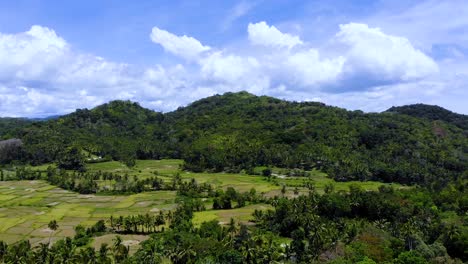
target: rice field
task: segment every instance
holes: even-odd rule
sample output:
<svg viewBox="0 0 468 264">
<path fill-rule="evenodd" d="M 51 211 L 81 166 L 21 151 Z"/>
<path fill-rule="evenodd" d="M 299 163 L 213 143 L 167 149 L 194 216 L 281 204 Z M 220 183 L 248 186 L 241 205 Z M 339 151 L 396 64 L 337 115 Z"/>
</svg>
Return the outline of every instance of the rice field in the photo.
<svg viewBox="0 0 468 264">
<path fill-rule="evenodd" d="M 73 235 L 75 226 L 79 224 L 89 226 L 101 219 L 107 219 L 112 215 L 127 215 L 173 209 L 176 205 L 175 200 L 176 192 L 167 191 L 149 192 L 125 196 L 82 195 L 61 189 L 42 181 L 9 181 L 0 183 L 0 240 L 10 243 L 23 239 L 30 239 L 32 243 L 46 242 L 51 235 L 54 239 Z M 46 227 L 50 220 L 57 220 L 59 227 L 56 232 L 52 232 Z"/>
<path fill-rule="evenodd" d="M 34 244 L 74 235 L 74 227 L 79 224 L 89 226 L 102 219 L 106 220 L 111 216 L 154 213 L 164 210 L 170 210 L 176 207 L 176 192 L 170 191 L 147 192 L 133 195 L 82 195 L 53 186 L 44 181 L 0 181 L 0 240 L 10 243 L 23 239 L 28 239 Z M 282 185 L 286 186 L 286 196 L 294 196 L 294 188 L 301 193 L 308 192 L 303 183 L 312 180 L 318 192 L 322 192 L 327 184 L 333 183 L 337 191 L 342 190 L 346 191 L 353 182 L 339 183 L 327 178 L 326 174 L 316 171 L 312 172 L 310 178 L 298 177 L 285 177 L 279 174 L 269 180 L 265 177 L 242 174 L 214 173 L 194 173 L 181 171 L 182 160 L 138 160 L 135 167 L 129 168 L 121 163 L 115 161 L 89 164 L 87 166 L 88 171 L 98 171 L 120 173 L 124 173 L 141 178 L 150 177 L 155 175 L 169 181 L 176 173 L 180 173 L 184 180 L 195 179 L 200 183 L 209 183 L 218 188 L 234 187 L 237 191 L 246 192 L 253 188 L 260 194 L 268 196 L 281 195 Z M 229 222 L 230 218 L 234 218 L 238 222 L 248 222 L 254 210 L 271 208 L 264 204 L 251 205 L 241 208 L 226 210 L 210 210 L 212 202 L 209 198 L 206 203 L 207 211 L 195 213 L 194 224 L 198 225 L 202 222 L 216 219 L 222 223 Z M 355 182 L 367 190 L 377 190 L 382 183 L 374 182 Z M 60 226 L 55 233 L 47 228 L 47 223 L 52 220 L 56 220 Z M 133 243 L 141 241 L 144 237 L 128 237 Z M 107 234 L 105 238 L 96 238 L 96 243 L 101 242 L 113 236 Z M 44 170 L 50 165 L 42 165 L 31 169 Z M 403 188 L 397 184 L 392 184 L 397 188 Z"/>
</svg>

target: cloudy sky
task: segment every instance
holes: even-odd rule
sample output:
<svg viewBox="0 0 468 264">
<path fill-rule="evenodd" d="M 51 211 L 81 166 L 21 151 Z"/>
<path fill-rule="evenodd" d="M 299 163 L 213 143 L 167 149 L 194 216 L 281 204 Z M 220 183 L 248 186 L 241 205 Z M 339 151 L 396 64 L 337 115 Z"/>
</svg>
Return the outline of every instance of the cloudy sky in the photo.
<svg viewBox="0 0 468 264">
<path fill-rule="evenodd" d="M 417 103 L 436 104 L 460 113 L 468 114 L 468 0 L 399 1 L 383 0 L 302 1 L 294 0 L 206 1 L 181 0 L 161 1 L 146 0 L 136 1 L 87 0 L 75 1 L 18 0 L 14 1 L 0 1 L 0 116 L 17 116 L 40 117 L 71 112 L 78 108 L 90 108 L 114 99 L 127 99 L 139 102 L 143 106 L 159 111 L 170 111 L 198 99 L 215 94 L 245 90 L 258 95 L 268 95 L 295 101 L 318 101 L 354 110 L 382 111 L 394 105 Z"/>
</svg>

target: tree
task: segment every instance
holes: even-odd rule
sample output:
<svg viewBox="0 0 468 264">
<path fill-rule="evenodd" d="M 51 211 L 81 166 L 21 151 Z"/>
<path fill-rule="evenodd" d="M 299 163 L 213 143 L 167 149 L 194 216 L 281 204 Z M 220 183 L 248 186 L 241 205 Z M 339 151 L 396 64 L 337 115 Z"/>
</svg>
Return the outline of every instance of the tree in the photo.
<svg viewBox="0 0 468 264">
<path fill-rule="evenodd" d="M 405 251 L 407 252 L 402 252 L 394 262 L 396 264 L 427 264 L 428 262 L 422 257 L 416 254 L 415 251 Z"/>
<path fill-rule="evenodd" d="M 48 228 L 52 231 L 54 231 L 50 232 L 49 239 L 49 248 L 50 246 L 51 237 L 52 233 L 55 232 L 58 228 L 59 226 L 56 220 L 51 220 L 48 224 Z"/>
<path fill-rule="evenodd" d="M 23 154 L 23 144 L 21 140 L 19 139 L 10 139 L 8 140 L 0 141 L 0 164 L 6 164 L 12 162 L 12 161 L 21 159 Z"/>
<path fill-rule="evenodd" d="M 159 227 L 160 226 L 165 224 L 166 222 L 164 216 L 163 211 L 159 211 L 161 212 L 155 217 L 155 223 L 154 221 L 155 226 Z"/>
<path fill-rule="evenodd" d="M 272 174 L 272 172 L 271 168 L 267 168 L 262 170 L 262 175 L 269 178 Z"/>
<path fill-rule="evenodd" d="M 77 147 L 67 147 L 59 157 L 57 164 L 59 168 L 63 169 L 83 171 L 85 169 L 84 164 L 84 157 L 81 150 Z"/>
<path fill-rule="evenodd" d="M 0 240 L 0 260 L 3 264 L 4 260 L 4 258 L 5 258 L 8 252 L 8 245 L 7 243 Z"/>
<path fill-rule="evenodd" d="M 102 264 L 110 264 L 111 262 L 110 258 L 108 256 L 109 248 L 107 243 L 102 243 L 99 249 L 98 258 L 98 262 Z"/>
<path fill-rule="evenodd" d="M 121 263 L 126 259 L 127 259 L 129 252 L 129 248 L 122 244 L 122 239 L 120 236 L 116 236 L 113 240 L 113 253 L 114 259 L 116 263 Z"/>
</svg>

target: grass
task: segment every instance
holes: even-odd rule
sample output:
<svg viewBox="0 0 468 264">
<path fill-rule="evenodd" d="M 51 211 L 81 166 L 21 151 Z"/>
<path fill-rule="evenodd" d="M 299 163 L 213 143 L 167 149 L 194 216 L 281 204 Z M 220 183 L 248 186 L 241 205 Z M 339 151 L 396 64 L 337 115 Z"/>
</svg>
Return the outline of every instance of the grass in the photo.
<svg viewBox="0 0 468 264">
<path fill-rule="evenodd" d="M 218 220 L 221 224 L 225 224 L 229 223 L 230 219 L 233 218 L 237 222 L 246 223 L 250 220 L 252 220 L 252 213 L 256 210 L 264 210 L 272 208 L 270 205 L 262 204 L 257 204 L 253 205 L 249 205 L 242 208 L 238 208 L 226 210 L 210 210 L 199 212 L 195 212 L 194 215 L 193 222 L 195 226 L 199 226 L 202 223 L 206 221 Z"/>
<path fill-rule="evenodd" d="M 372 181 L 367 181 L 363 182 L 357 181 L 341 182 L 337 182 L 327 177 L 326 174 L 313 174 L 310 178 L 300 177 L 296 177 L 276 178 L 272 181 L 280 185 L 280 186 L 284 185 L 290 188 L 286 189 L 291 190 L 297 187 L 302 191 L 306 188 L 302 188 L 306 182 L 311 182 L 319 193 L 323 193 L 326 185 L 332 184 L 336 191 L 349 191 L 349 187 L 354 184 L 359 185 L 363 190 L 372 191 L 377 191 L 380 186 L 385 185 L 392 186 L 397 189 L 402 188 L 409 188 L 408 186 L 404 186 L 400 184 L 396 183 L 386 184 L 380 182 Z"/>
<path fill-rule="evenodd" d="M 193 173 L 185 172 L 180 175 L 185 179 L 189 179 L 194 178 L 197 182 L 202 183 L 208 183 L 218 188 L 222 188 L 233 187 L 238 191 L 243 192 L 247 192 L 251 190 L 249 189 L 255 188 L 258 193 L 266 193 L 270 191 L 279 189 L 281 188 L 273 183 L 266 181 L 265 177 L 258 176 L 254 176 L 243 174 L 214 173 Z"/>
<path fill-rule="evenodd" d="M 115 161 L 111 161 L 96 163 L 91 163 L 86 165 L 87 171 L 97 171 L 119 173 L 125 173 L 131 176 L 137 175 L 140 178 L 145 178 L 153 176 L 156 174 L 164 176 L 171 176 L 179 171 L 181 166 L 183 162 L 182 160 L 168 159 L 163 160 L 137 160 L 135 166 L 131 168 L 128 167 L 122 163 Z"/>
</svg>

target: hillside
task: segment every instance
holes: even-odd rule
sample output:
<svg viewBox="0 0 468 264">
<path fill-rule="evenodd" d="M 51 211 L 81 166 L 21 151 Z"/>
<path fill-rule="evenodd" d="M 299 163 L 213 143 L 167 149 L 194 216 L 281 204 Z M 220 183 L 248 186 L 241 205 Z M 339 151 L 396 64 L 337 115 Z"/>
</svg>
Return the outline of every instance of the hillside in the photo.
<svg viewBox="0 0 468 264">
<path fill-rule="evenodd" d="M 414 183 L 426 184 L 446 181 L 460 177 L 468 167 L 468 142 L 463 130 L 450 122 L 441 121 L 433 122 L 424 118 L 395 113 L 366 114 L 359 111 L 350 111 L 313 102 L 302 103 L 285 101 L 265 96 L 257 96 L 244 92 L 213 96 L 203 99 L 170 113 L 162 114 L 140 107 L 137 103 L 116 101 L 88 110 L 80 110 L 54 120 L 33 123 L 12 136 L 23 140 L 25 152 L 24 161 L 35 163 L 54 161 L 63 154 L 64 149 L 71 146 L 81 148 L 84 152 L 123 161 L 131 165 L 134 159 L 184 158 L 186 169 L 196 171 L 206 170 L 236 172 L 243 170 L 250 171 L 256 166 L 272 166 L 309 169 L 314 167 L 325 171 L 337 180 L 377 180 L 387 182 Z"/>
<path fill-rule="evenodd" d="M 392 107 L 385 112 L 388 112 L 409 115 L 414 117 L 423 118 L 434 121 L 440 120 L 454 125 L 459 127 L 465 130 L 468 130 L 468 116 L 466 115 L 455 113 L 441 107 L 433 105 L 419 104 L 409 105 L 396 107 Z"/>
</svg>

